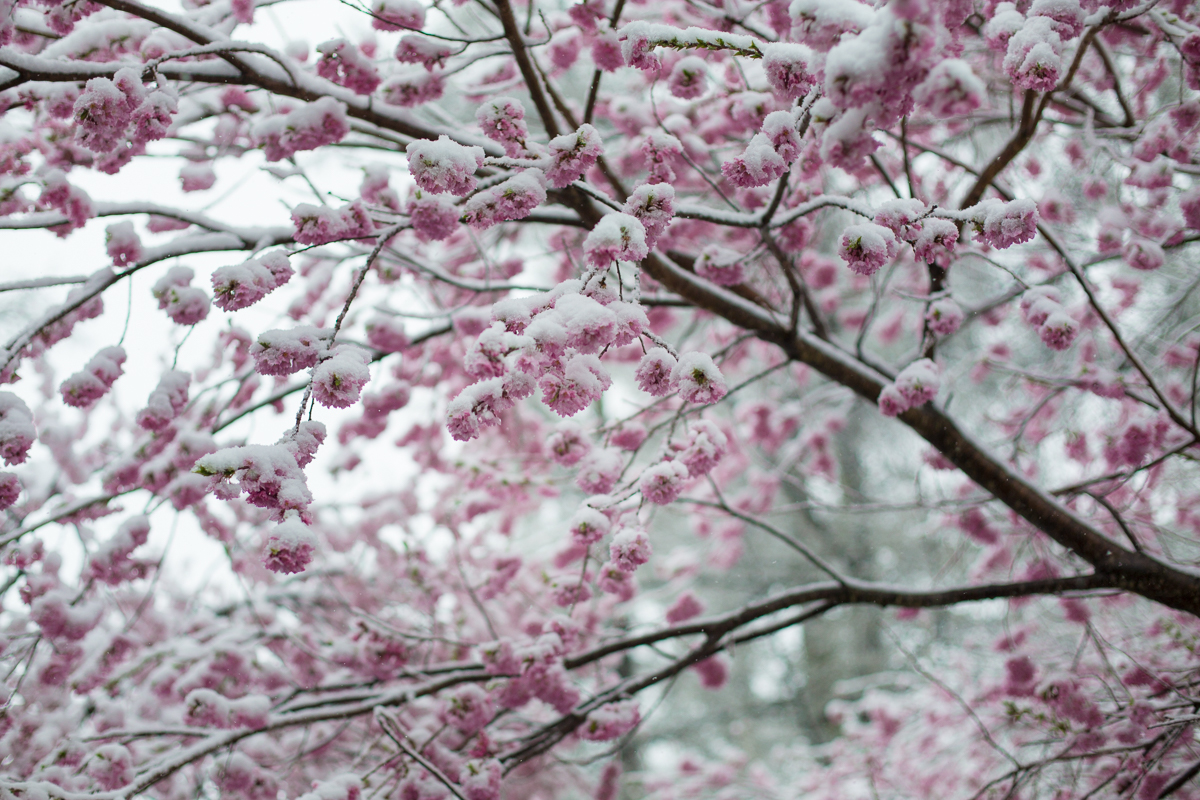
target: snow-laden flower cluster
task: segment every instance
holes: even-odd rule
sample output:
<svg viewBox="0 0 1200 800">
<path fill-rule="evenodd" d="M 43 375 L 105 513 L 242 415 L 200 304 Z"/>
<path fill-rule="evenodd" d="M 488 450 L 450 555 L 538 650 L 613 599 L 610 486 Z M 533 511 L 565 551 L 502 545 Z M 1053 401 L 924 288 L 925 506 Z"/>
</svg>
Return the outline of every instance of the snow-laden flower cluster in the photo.
<svg viewBox="0 0 1200 800">
<path fill-rule="evenodd" d="M 285 113 L 277 114 L 260 119 L 251 129 L 252 138 L 263 148 L 266 159 L 272 162 L 287 159 L 297 152 L 312 150 L 341 141 L 350 131 L 345 104 L 327 96 Z"/>
<path fill-rule="evenodd" d="M 365 57 L 357 47 L 344 39 L 338 38 L 318 44 L 317 49 L 321 56 L 317 63 L 317 73 L 322 77 L 349 89 L 357 94 L 369 95 L 380 85 L 382 79 L 371 60 Z"/>
<path fill-rule="evenodd" d="M 410 172 L 419 187 L 431 193 L 449 193 L 460 197 L 468 194 L 478 185 L 473 173 L 484 163 L 484 150 L 479 147 L 460 145 L 443 134 L 437 141 L 415 140 L 406 147 Z"/>
<path fill-rule="evenodd" d="M 109 392 L 115 382 L 123 373 L 122 366 L 126 360 L 126 351 L 119 346 L 105 347 L 91 358 L 81 371 L 73 374 L 64 381 L 59 390 L 66 405 L 82 408 L 87 408 Z"/>
<path fill-rule="evenodd" d="M 245 308 L 256 303 L 269 293 L 286 284 L 294 274 L 286 253 L 279 249 L 235 265 L 221 267 L 214 271 L 211 277 L 215 304 L 226 312 Z"/>
<path fill-rule="evenodd" d="M 591 124 L 584 124 L 576 132 L 561 135 L 550 140 L 548 147 L 550 164 L 545 171 L 546 180 L 553 188 L 564 188 L 580 178 L 596 161 L 603 153 L 603 143 L 597 130 Z"/>
<path fill-rule="evenodd" d="M 124 68 L 117 71 L 113 78 L 90 78 L 74 104 L 74 117 L 76 124 L 76 136 L 81 145 L 96 153 L 107 154 L 123 149 L 108 171 L 114 172 L 135 154 L 144 151 L 146 142 L 164 138 L 177 110 L 177 100 L 173 94 L 162 89 L 146 91 L 138 71 L 132 68 Z"/>
<path fill-rule="evenodd" d="M 136 418 L 137 424 L 144 429 L 152 431 L 162 431 L 177 417 L 182 413 L 187 404 L 191 377 L 189 373 L 178 370 L 169 370 L 162 375 L 154 391 L 150 394 L 145 408 L 139 411 Z"/>
<path fill-rule="evenodd" d="M 590 265 L 597 268 L 608 267 L 613 261 L 638 261 L 647 256 L 648 250 L 645 228 L 640 220 L 628 213 L 614 213 L 603 216 L 584 241 L 583 249 Z"/>
<path fill-rule="evenodd" d="M 492 188 L 481 191 L 469 198 L 463 206 L 462 221 L 476 229 L 485 229 L 501 222 L 523 219 L 546 200 L 545 177 L 539 169 L 527 169 Z"/>
<path fill-rule="evenodd" d="M 921 359 L 909 365 L 898 374 L 894 382 L 884 387 L 878 399 L 879 410 L 886 416 L 894 417 L 912 408 L 918 407 L 931 400 L 936 396 L 940 386 L 940 369 L 931 359 Z"/>
<path fill-rule="evenodd" d="M 169 269 L 165 275 L 152 286 L 152 294 L 158 301 L 158 306 L 177 324 L 188 326 L 194 325 L 206 318 L 210 309 L 210 297 L 201 289 L 190 285 L 195 273 L 189 267 L 176 266 Z"/>
<path fill-rule="evenodd" d="M 1025 292 L 1020 301 L 1020 310 L 1025 321 L 1037 330 L 1039 336 L 1045 345 L 1054 350 L 1065 350 L 1069 348 L 1080 330 L 1079 323 L 1067 313 L 1061 302 L 1060 294 L 1053 287 L 1041 286 L 1032 288 Z"/>
<path fill-rule="evenodd" d="M 375 231 L 375 225 L 362 202 L 356 200 L 337 210 L 328 206 L 318 206 L 307 204 L 299 204 L 292 211 L 292 218 L 295 229 L 294 239 L 301 244 L 318 245 L 341 240 L 370 237 Z"/>
</svg>

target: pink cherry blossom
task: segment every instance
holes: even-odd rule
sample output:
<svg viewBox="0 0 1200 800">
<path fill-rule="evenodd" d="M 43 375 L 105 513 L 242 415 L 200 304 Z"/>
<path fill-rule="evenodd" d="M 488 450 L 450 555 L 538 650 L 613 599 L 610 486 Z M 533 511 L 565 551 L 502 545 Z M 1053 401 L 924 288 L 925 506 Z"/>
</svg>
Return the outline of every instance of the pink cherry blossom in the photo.
<svg viewBox="0 0 1200 800">
<path fill-rule="evenodd" d="M 290 516 L 268 533 L 262 554 L 264 566 L 270 571 L 285 574 L 292 574 L 304 571 L 312 560 L 316 545 L 316 540 L 310 529 L 296 516 Z"/>
<path fill-rule="evenodd" d="M 872 275 L 893 257 L 895 250 L 895 236 L 890 229 L 876 224 L 866 223 L 851 226 L 845 230 L 840 241 L 839 254 L 853 271 L 862 275 Z"/>
<path fill-rule="evenodd" d="M 446 192 L 463 197 L 473 190 L 476 184 L 474 171 L 483 165 L 484 152 L 482 148 L 461 146 L 443 134 L 437 141 L 414 141 L 406 147 L 410 172 L 417 183 L 424 190 L 434 194 Z"/>
<path fill-rule="evenodd" d="M 604 267 L 617 260 L 638 261 L 647 255 L 646 231 L 642 223 L 635 217 L 625 213 L 605 214 L 589 234 L 584 243 L 584 250 L 590 264 L 596 267 Z"/>
<path fill-rule="evenodd" d="M 939 335 L 946 336 L 954 333 L 961 325 L 965 316 L 963 310 L 953 299 L 946 297 L 932 302 L 926 311 L 925 318 L 930 330 Z"/>
<path fill-rule="evenodd" d="M 707 66 L 703 59 L 696 56 L 688 56 L 676 62 L 668 78 L 668 87 L 673 96 L 686 100 L 696 99 L 704 95 L 707 90 Z"/>
<path fill-rule="evenodd" d="M 339 345 L 313 369 L 312 383 L 314 399 L 322 405 L 332 408 L 345 408 L 357 403 L 363 387 L 370 379 L 369 367 L 370 356 L 364 349 L 350 345 Z"/>
<path fill-rule="evenodd" d="M 551 139 L 547 147 L 552 163 L 545 172 L 547 182 L 554 188 L 564 188 L 580 178 L 603 153 L 603 143 L 597 130 L 589 124 L 584 124 L 576 132 L 567 134 Z"/>
<path fill-rule="evenodd" d="M 462 221 L 477 229 L 485 229 L 504 221 L 523 219 L 546 200 L 543 174 L 538 169 L 528 169 L 492 188 L 480 192 L 471 197 L 463 206 Z"/>
</svg>

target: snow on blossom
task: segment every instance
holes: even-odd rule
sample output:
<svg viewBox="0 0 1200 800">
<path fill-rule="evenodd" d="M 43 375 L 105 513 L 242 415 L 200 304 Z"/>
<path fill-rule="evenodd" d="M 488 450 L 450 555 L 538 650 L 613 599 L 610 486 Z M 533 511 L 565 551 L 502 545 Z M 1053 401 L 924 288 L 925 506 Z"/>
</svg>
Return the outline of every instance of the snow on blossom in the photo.
<svg viewBox="0 0 1200 800">
<path fill-rule="evenodd" d="M 81 145 L 96 153 L 109 153 L 116 149 L 124 140 L 133 112 L 140 104 L 144 96 L 141 79 L 137 72 L 128 67 L 117 72 L 116 81 L 100 77 L 89 79 L 74 105 L 74 118 L 76 122 L 76 137 Z"/>
<path fill-rule="evenodd" d="M 352 773 L 342 773 L 326 780 L 313 782 L 313 791 L 300 795 L 296 800 L 361 800 L 364 781 L 357 775 Z M 476 798 L 468 798 L 468 800 L 476 800 Z"/>
<path fill-rule="evenodd" d="M 1038 218 L 1036 203 L 1026 198 L 1007 202 L 993 199 L 985 201 L 977 206 L 973 219 L 985 242 L 995 248 L 1002 249 L 1031 240 L 1036 233 Z"/>
<path fill-rule="evenodd" d="M 316 539 L 310 528 L 295 514 L 289 514 L 281 523 L 274 527 L 268 535 L 262 551 L 263 566 L 270 571 L 283 574 L 291 574 L 303 572 L 311 562 L 316 548 Z"/>
<path fill-rule="evenodd" d="M 786 163 L 790 164 L 798 159 L 802 150 L 802 144 L 796 126 L 795 119 L 789 111 L 776 111 L 769 114 L 764 118 L 761 128 L 761 133 L 766 136 L 777 153 Z"/>
<path fill-rule="evenodd" d="M 1135 236 L 1123 246 L 1122 255 L 1126 264 L 1139 271 L 1153 271 L 1162 266 L 1165 261 L 1165 253 L 1162 247 L 1155 242 L 1145 238 Z"/>
<path fill-rule="evenodd" d="M 367 342 L 372 347 L 384 353 L 396 353 L 401 352 L 409 346 L 409 340 L 402 319 L 384 315 L 377 315 L 366 323 Z"/>
<path fill-rule="evenodd" d="M 277 114 L 258 120 L 251 129 L 251 136 L 263 149 L 267 161 L 273 162 L 286 159 L 298 152 L 312 150 L 341 141 L 349 132 L 350 128 L 344 104 L 326 95 L 307 105 L 296 108 L 285 114 Z"/>
<path fill-rule="evenodd" d="M 570 293 L 559 298 L 555 305 L 555 309 L 565 328 L 567 336 L 566 344 L 581 353 L 597 353 L 614 341 L 617 330 L 617 318 L 613 311 L 591 298 L 580 294 Z"/>
<path fill-rule="evenodd" d="M 443 196 L 427 194 L 418 189 L 408 203 L 406 209 L 418 238 L 423 242 L 444 240 L 452 235 L 459 225 L 460 212 L 450 201 Z"/>
<path fill-rule="evenodd" d="M 614 300 L 605 307 L 613 313 L 617 321 L 616 333 L 612 342 L 614 346 L 621 347 L 636 341 L 651 327 L 645 308 L 638 303 Z"/>
<path fill-rule="evenodd" d="M 477 229 L 485 229 L 503 221 L 523 219 L 547 199 L 544 185 L 544 176 L 539 169 L 527 169 L 492 188 L 482 191 L 468 199 L 463 208 L 462 221 Z"/>
<path fill-rule="evenodd" d="M 166 428 L 170 422 L 182 413 L 188 402 L 188 393 L 191 377 L 189 373 L 178 370 L 170 370 L 162 375 L 154 391 L 150 394 L 145 408 L 139 411 L 136 417 L 137 424 L 145 430 L 160 431 Z"/>
<path fill-rule="evenodd" d="M 1059 351 L 1068 349 L 1073 342 L 1079 331 L 1079 324 L 1061 308 L 1051 312 L 1038 328 L 1038 334 L 1045 345 L 1051 349 Z"/>
<path fill-rule="evenodd" d="M 940 387 L 940 371 L 937 365 L 930 359 L 919 359 L 908 366 L 897 375 L 894 384 L 910 408 L 919 406 L 935 397 Z"/>
<path fill-rule="evenodd" d="M 499 414 L 512 406 L 512 400 L 507 397 L 504 388 L 504 379 L 498 377 L 481 381 L 466 387 L 447 406 L 447 426 L 452 438 L 458 441 L 467 441 L 478 437 L 484 428 L 499 425 Z"/>
<path fill-rule="evenodd" d="M 73 374 L 64 381 L 60 388 L 60 392 L 66 404 L 74 407 L 87 408 L 108 393 L 115 382 L 123 373 L 122 366 L 126 360 L 125 350 L 119 346 L 105 347 L 89 360 L 82 371 Z"/>
<path fill-rule="evenodd" d="M 807 45 L 787 42 L 775 42 L 765 45 L 763 52 L 763 67 L 774 93 L 788 100 L 796 100 L 802 98 L 817 84 L 818 76 L 814 69 L 815 55 Z"/>
<path fill-rule="evenodd" d="M 570 357 L 561 372 L 549 371 L 538 380 L 544 403 L 562 417 L 568 417 L 577 414 L 597 399 L 611 386 L 611 379 L 595 355 L 581 353 Z"/>
<path fill-rule="evenodd" d="M 215 185 L 216 179 L 216 174 L 211 165 L 207 163 L 197 162 L 190 162 L 181 167 L 179 175 L 182 191 L 187 192 L 205 191 Z"/>
<path fill-rule="evenodd" d="M 417 0 L 373 0 L 371 5 L 372 27 L 382 31 L 395 31 L 403 29 L 419 30 L 424 27 L 425 23 L 426 10 L 424 4 Z"/>
<path fill-rule="evenodd" d="M 819 51 L 828 51 L 841 40 L 859 33 L 871 23 L 875 15 L 874 9 L 856 0 L 793 0 L 789 8 L 794 32 L 800 41 Z"/>
<path fill-rule="evenodd" d="M 480 105 L 476 112 L 475 117 L 485 136 L 500 144 L 509 158 L 517 158 L 527 155 L 529 150 L 528 141 L 530 137 L 525 118 L 525 110 L 523 104 L 516 98 L 504 96 L 490 99 Z"/>
<path fill-rule="evenodd" d="M 32 413 L 23 400 L 9 392 L 0 392 L 0 455 L 4 458 L 6 466 L 23 463 L 26 459 L 28 452 L 37 436 L 33 421 Z"/>
<path fill-rule="evenodd" d="M 1055 89 L 1063 72 L 1062 51 L 1063 44 L 1054 19 L 1042 16 L 1035 16 L 1026 19 L 1022 27 L 1009 37 L 1003 67 L 1017 88 L 1047 93 Z"/>
<path fill-rule="evenodd" d="M 394 52 L 395 59 L 402 63 L 421 63 L 427 71 L 431 71 L 436 67 L 442 67 L 447 59 L 455 53 L 455 48 L 448 43 L 419 34 L 407 34 L 402 36 Z"/>
<path fill-rule="evenodd" d="M 591 124 L 583 124 L 576 132 L 561 135 L 550 140 L 548 147 L 548 153 L 552 162 L 545 172 L 547 182 L 554 188 L 564 188 L 580 178 L 596 161 L 604 153 L 603 143 L 597 130 Z"/>
<path fill-rule="evenodd" d="M 634 729 L 640 721 L 640 711 L 635 700 L 628 700 L 607 704 L 590 712 L 587 718 L 578 730 L 579 736 L 587 741 L 608 741 L 624 735 Z"/>
<path fill-rule="evenodd" d="M 0 472 L 0 511 L 7 509 L 14 505 L 19 498 L 21 491 L 21 486 L 18 478 L 14 473 Z"/>
<path fill-rule="evenodd" d="M 728 439 L 715 423 L 702 419 L 691 423 L 686 437 L 678 446 L 678 460 L 684 464 L 693 478 L 709 473 L 720 461 L 727 451 Z"/>
<path fill-rule="evenodd" d="M 940 256 L 952 252 L 959 235 L 957 226 L 951 220 L 936 218 L 928 218 L 922 221 L 920 229 L 913 244 L 914 254 L 917 260 L 929 263 L 935 263 Z"/>
<path fill-rule="evenodd" d="M 445 90 L 445 84 L 442 72 L 418 71 L 394 74 L 383 83 L 379 93 L 386 104 L 405 108 L 412 108 L 441 98 Z"/>
<path fill-rule="evenodd" d="M 639 363 L 635 375 L 639 388 L 653 396 L 662 397 L 667 395 L 674 391 L 678 384 L 676 373 L 678 363 L 675 357 L 662 347 L 654 347 L 647 351 Z"/>
<path fill-rule="evenodd" d="M 1024 292 L 1019 303 L 1019 308 L 1023 318 L 1031 325 L 1036 327 L 1041 325 L 1050 314 L 1061 309 L 1061 299 L 1057 290 L 1051 286 L 1035 286 Z"/>
<path fill-rule="evenodd" d="M 141 259 L 144 251 L 140 239 L 135 230 L 132 222 L 124 221 L 107 227 L 105 236 L 107 252 L 112 259 L 114 266 L 123 267 L 133 265 Z"/>
<path fill-rule="evenodd" d="M 672 183 L 676 175 L 670 163 L 683 153 L 683 146 L 679 139 L 672 135 L 658 130 L 653 130 L 647 134 L 640 147 L 645 159 L 645 164 L 649 173 L 648 180 L 650 184 Z"/>
<path fill-rule="evenodd" d="M 894 382 L 885 387 L 879 398 L 879 408 L 885 416 L 894 417 L 910 409 L 922 405 L 935 397 L 940 387 L 940 370 L 931 359 L 920 359 L 909 365 L 898 374 Z"/>
<path fill-rule="evenodd" d="M 507 331 L 502 323 L 496 322 L 481 333 L 464 358 L 463 365 L 466 372 L 474 378 L 481 379 L 503 376 L 507 372 L 506 357 L 511 353 L 532 343 L 528 337 L 519 336 Z"/>
<path fill-rule="evenodd" d="M 658 239 L 670 224 L 674 214 L 675 189 L 668 183 L 647 183 L 639 186 L 630 194 L 623 207 L 623 212 L 636 218 L 643 226 L 645 244 L 648 250 L 654 247 Z"/>
<path fill-rule="evenodd" d="M 1025 23 L 1025 18 L 1013 2 L 1001 2 L 996 5 L 991 18 L 984 27 L 983 33 L 987 46 L 994 51 L 1002 53 L 1007 52 L 1008 44 L 1013 35 L 1022 29 Z"/>
<path fill-rule="evenodd" d="M 238 310 L 252 305 L 274 290 L 287 283 L 294 274 L 286 253 L 281 250 L 275 250 L 236 265 L 230 265 L 214 270 L 211 278 L 214 294 L 214 304 L 226 311 Z"/>
<path fill-rule="evenodd" d="M 503 771 L 500 762 L 492 757 L 487 759 L 474 759 L 466 762 L 460 774 L 460 786 L 467 800 L 500 800 Z"/>
<path fill-rule="evenodd" d="M 495 712 L 494 706 L 486 690 L 476 684 L 467 684 L 458 688 L 445 700 L 439 715 L 442 722 L 452 726 L 467 735 L 473 734 L 489 724 Z"/>
<path fill-rule="evenodd" d="M 788 165 L 776 151 L 771 141 L 765 134 L 759 133 L 752 138 L 741 155 L 720 165 L 722 173 L 737 186 L 745 188 L 764 186 L 785 173 Z"/>
<path fill-rule="evenodd" d="M 62 639 L 69 641 L 77 641 L 85 637 L 99 622 L 104 610 L 103 605 L 94 601 L 75 603 L 70 593 L 64 588 L 55 588 L 41 595 L 30 604 L 29 618 L 39 626 L 42 634 L 52 640 Z"/>
<path fill-rule="evenodd" d="M 298 204 L 292 211 L 292 219 L 295 230 L 295 241 L 307 245 L 318 245 L 341 240 L 367 238 L 375 232 L 375 226 L 366 208 L 361 201 L 356 200 L 340 208 L 307 204 Z"/>
<path fill-rule="evenodd" d="M 102 791 L 113 791 L 131 782 L 134 776 L 134 764 L 133 757 L 128 748 L 120 744 L 104 744 L 92 753 L 87 762 L 87 773 Z"/>
<path fill-rule="evenodd" d="M 963 322 L 965 316 L 961 307 L 952 298 L 944 297 L 930 303 L 925 315 L 926 322 L 930 330 L 939 336 L 947 336 L 955 332 Z"/>
<path fill-rule="evenodd" d="M 696 259 L 694 269 L 696 274 L 718 285 L 725 286 L 733 286 L 741 283 L 745 280 L 744 267 L 742 262 L 743 254 L 717 244 L 712 244 L 704 248 Z"/>
<path fill-rule="evenodd" d="M 936 118 L 947 118 L 968 114 L 981 107 L 986 97 L 986 86 L 965 61 L 955 58 L 949 58 L 941 61 L 931 69 L 923 81 L 914 89 L 913 98 L 918 105 L 929 110 Z"/>
<path fill-rule="evenodd" d="M 557 426 L 547 439 L 546 446 L 546 454 L 555 462 L 563 466 L 573 466 L 591 451 L 591 442 L 576 422 L 564 421 Z"/>
<path fill-rule="evenodd" d="M 200 288 L 189 286 L 194 274 L 192 269 L 180 266 L 171 268 L 152 288 L 152 294 L 158 301 L 158 305 L 177 324 L 188 326 L 194 325 L 206 318 L 210 309 L 210 300 L 207 294 Z"/>
<path fill-rule="evenodd" d="M 851 270 L 861 275 L 871 276 L 894 256 L 896 245 L 895 235 L 890 229 L 874 223 L 861 223 L 847 228 L 840 239 L 839 253 Z"/>
<path fill-rule="evenodd" d="M 126 520 L 110 538 L 99 545 L 88 558 L 85 571 L 88 577 L 112 585 L 117 585 L 124 581 L 139 577 L 145 573 L 142 565 L 130 560 L 130 556 L 133 551 L 147 542 L 150 530 L 150 520 L 146 517 L 139 514 Z"/>
<path fill-rule="evenodd" d="M 615 533 L 609 548 L 610 563 L 620 570 L 629 573 L 633 572 L 640 566 L 648 562 L 653 553 L 653 549 L 644 532 L 633 528 L 622 528 Z"/>
<path fill-rule="evenodd" d="M 309 326 L 298 326 L 291 329 L 273 329 L 260 334 L 250 348 L 249 353 L 255 364 L 255 369 L 259 374 L 283 377 L 316 366 L 318 359 L 325 347 L 322 337 L 326 334 L 324 330 Z"/>
<path fill-rule="evenodd" d="M 645 227 L 636 217 L 626 213 L 609 213 L 600 219 L 584 241 L 583 247 L 589 264 L 598 268 L 606 267 L 616 260 L 638 261 L 646 257 L 648 252 Z"/>
<path fill-rule="evenodd" d="M 679 461 L 663 461 L 646 468 L 639 479 L 639 490 L 645 500 L 657 505 L 666 505 L 674 501 L 680 494 L 690 476 L 688 468 Z"/>
<path fill-rule="evenodd" d="M 668 88 L 672 95 L 683 100 L 691 100 L 701 97 L 707 90 L 707 64 L 703 59 L 697 56 L 686 56 L 675 63 L 667 80 Z"/>
<path fill-rule="evenodd" d="M 625 26 L 618 34 L 620 42 L 622 58 L 626 65 L 645 71 L 653 73 L 661 69 L 661 60 L 653 51 L 654 46 L 645 30 L 639 26 L 630 31 L 630 26 Z"/>
<path fill-rule="evenodd" d="M 380 85 L 381 79 L 373 63 L 363 55 L 359 48 L 342 38 L 337 38 L 319 44 L 316 49 L 321 55 L 317 63 L 317 73 L 322 77 L 361 95 L 369 95 Z"/>
<path fill-rule="evenodd" d="M 622 602 L 626 602 L 634 597 L 637 591 L 637 584 L 632 573 L 622 571 L 611 563 L 606 563 L 600 567 L 597 581 L 597 585 L 603 593 L 614 595 Z"/>
<path fill-rule="evenodd" d="M 96 213 L 94 204 L 86 191 L 69 183 L 61 169 L 48 169 L 41 172 L 44 188 L 38 200 L 38 206 L 54 208 L 67 217 L 68 224 L 64 227 L 56 227 L 54 231 L 60 235 L 64 235 L 74 229 L 84 226 Z"/>
<path fill-rule="evenodd" d="M 913 239 L 921 230 L 921 221 L 928 211 L 924 203 L 919 200 L 913 199 L 898 198 L 884 202 L 879 207 L 873 220 L 876 225 L 889 228 L 897 239 L 908 241 Z"/>
<path fill-rule="evenodd" d="M 574 542 L 580 545 L 587 546 L 595 543 L 608 534 L 611 528 L 611 522 L 607 516 L 597 509 L 584 505 L 577 510 L 568 523 L 568 527 Z"/>
<path fill-rule="evenodd" d="M 437 141 L 415 140 L 407 145 L 406 151 L 410 173 L 418 186 L 431 193 L 448 193 L 460 196 L 468 195 L 476 186 L 475 171 L 484 165 L 484 151 L 481 147 L 460 145 L 444 134 Z"/>
<path fill-rule="evenodd" d="M 332 351 L 329 356 L 321 361 L 313 371 L 312 382 L 313 397 L 319 404 L 332 408 L 346 408 L 358 402 L 362 389 L 370 378 L 369 366 L 370 354 L 362 348 L 352 345 L 338 345 Z"/>
<path fill-rule="evenodd" d="M 304 475 L 291 449 L 282 445 L 247 445 L 224 448 L 205 455 L 195 461 L 192 472 L 204 477 L 217 480 L 212 489 L 220 499 L 230 500 L 245 494 L 247 502 L 257 507 L 276 510 L 280 517 L 290 511 L 304 512 L 312 501 Z M 238 483 L 230 483 L 236 478 Z"/>
<path fill-rule="evenodd" d="M 1083 32 L 1085 20 L 1085 13 L 1078 0 L 1034 0 L 1029 9 L 1028 14 L 1030 18 L 1037 17 L 1046 17 L 1053 21 L 1056 31 L 1064 42 L 1079 35 Z"/>
<path fill-rule="evenodd" d="M 298 467 L 303 468 L 311 462 L 320 446 L 326 438 L 326 429 L 323 423 L 313 420 L 304 420 L 293 432 L 289 431 L 279 442 L 294 458 Z"/>
<path fill-rule="evenodd" d="M 591 494 L 606 494 L 612 491 L 624 467 L 624 461 L 619 451 L 611 448 L 600 448 L 592 450 L 579 461 L 576 484 L 580 489 Z"/>
</svg>

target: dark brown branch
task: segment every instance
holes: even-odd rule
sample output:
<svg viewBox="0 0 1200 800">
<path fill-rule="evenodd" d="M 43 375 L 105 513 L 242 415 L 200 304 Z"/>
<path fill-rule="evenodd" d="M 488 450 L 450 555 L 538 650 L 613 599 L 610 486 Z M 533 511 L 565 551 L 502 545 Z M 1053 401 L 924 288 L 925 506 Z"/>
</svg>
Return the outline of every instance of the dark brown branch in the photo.
<svg viewBox="0 0 1200 800">
<path fill-rule="evenodd" d="M 552 138 L 561 134 L 558 122 L 548 101 L 515 17 L 509 0 L 495 0 L 496 6 L 501 24 L 527 88 L 537 109 L 547 136 Z"/>
</svg>

